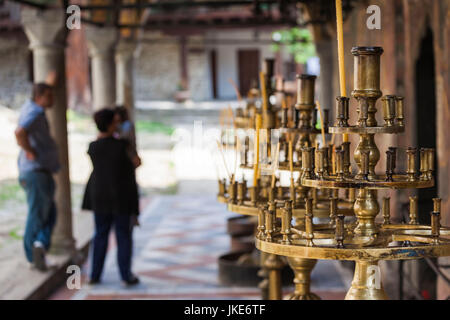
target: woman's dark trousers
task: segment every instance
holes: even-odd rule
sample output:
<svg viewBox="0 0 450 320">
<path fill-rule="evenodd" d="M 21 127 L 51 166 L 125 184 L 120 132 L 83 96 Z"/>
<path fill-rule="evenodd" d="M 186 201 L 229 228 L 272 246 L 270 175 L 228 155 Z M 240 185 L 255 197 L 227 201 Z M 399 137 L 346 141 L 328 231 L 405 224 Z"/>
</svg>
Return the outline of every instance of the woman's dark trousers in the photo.
<svg viewBox="0 0 450 320">
<path fill-rule="evenodd" d="M 94 213 L 95 221 L 95 234 L 93 242 L 93 247 L 91 279 L 94 280 L 100 280 L 107 251 L 109 234 L 111 227 L 114 223 L 117 245 L 117 259 L 121 277 L 123 281 L 129 280 L 131 276 L 132 239 L 132 234 L 131 217 L 128 215 L 117 215 Z"/>
</svg>

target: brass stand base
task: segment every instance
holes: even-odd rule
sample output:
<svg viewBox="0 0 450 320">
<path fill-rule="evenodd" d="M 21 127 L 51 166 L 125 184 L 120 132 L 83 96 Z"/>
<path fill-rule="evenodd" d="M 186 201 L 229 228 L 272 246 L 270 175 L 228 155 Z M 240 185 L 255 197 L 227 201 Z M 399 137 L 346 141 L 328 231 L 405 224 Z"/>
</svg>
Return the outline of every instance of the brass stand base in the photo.
<svg viewBox="0 0 450 320">
<path fill-rule="evenodd" d="M 294 293 L 291 294 L 286 296 L 283 300 L 321 300 L 321 298 L 317 295 L 311 292 L 307 294 L 303 294 L 299 295 L 294 292 Z"/>
<path fill-rule="evenodd" d="M 317 260 L 300 258 L 289 257 L 288 260 L 290 266 L 293 270 L 295 274 L 295 280 L 294 278 L 295 287 L 295 292 L 285 297 L 284 300 L 320 300 L 320 297 L 310 291 L 310 283 L 311 279 L 310 276 L 313 269 L 317 262 Z"/>
<path fill-rule="evenodd" d="M 267 258 L 268 254 L 264 252 L 261 251 L 260 260 L 260 264 L 261 268 L 258 272 L 258 276 L 262 278 L 263 280 L 259 283 L 258 287 L 261 291 L 261 299 L 264 300 L 268 300 L 269 298 L 269 286 L 268 273 L 266 269 L 265 268 L 265 262 Z"/>
<path fill-rule="evenodd" d="M 269 290 L 269 300 L 281 300 L 282 298 L 281 270 L 284 265 L 279 255 L 270 254 L 265 261 L 265 267 L 268 272 Z"/>
<path fill-rule="evenodd" d="M 383 288 L 381 281 L 381 274 L 380 269 L 378 265 L 378 261 L 356 261 L 355 272 L 351 287 L 346 295 L 345 300 L 389 300 Z"/>
<path fill-rule="evenodd" d="M 259 283 L 258 287 L 261 291 L 261 299 L 264 300 L 268 300 L 269 298 L 269 283 L 268 279 L 264 279 Z"/>
</svg>

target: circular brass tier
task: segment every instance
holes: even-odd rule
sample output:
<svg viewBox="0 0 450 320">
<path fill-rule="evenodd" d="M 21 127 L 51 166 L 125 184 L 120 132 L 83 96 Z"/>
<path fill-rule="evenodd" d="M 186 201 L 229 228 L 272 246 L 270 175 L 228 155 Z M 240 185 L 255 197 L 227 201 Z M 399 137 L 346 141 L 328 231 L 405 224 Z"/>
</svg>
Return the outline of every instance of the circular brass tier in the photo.
<svg viewBox="0 0 450 320">
<path fill-rule="evenodd" d="M 397 174 L 392 176 L 393 181 L 386 181 L 386 175 L 377 175 L 374 179 L 370 178 L 367 180 L 361 179 L 357 179 L 353 176 L 349 176 L 343 177 L 341 181 L 335 176 L 324 176 L 323 179 L 310 179 L 302 178 L 301 181 L 302 186 L 308 187 L 338 189 L 343 188 L 347 189 L 351 188 L 360 189 L 399 189 L 422 188 L 434 187 L 434 179 L 424 180 L 418 179 L 411 182 L 406 174 Z"/>
<path fill-rule="evenodd" d="M 258 238 L 256 240 L 256 247 L 260 250 L 267 253 L 291 257 L 314 259 L 346 260 L 363 261 L 394 260 L 405 260 L 418 259 L 426 257 L 433 257 L 450 256 L 450 228 L 446 227 L 440 227 L 440 237 L 436 238 L 431 235 L 431 227 L 423 225 L 398 225 L 390 224 L 388 225 L 379 225 L 379 232 L 375 237 L 353 236 L 351 232 L 347 229 L 344 239 L 344 248 L 337 248 L 334 238 L 334 230 L 327 225 L 314 225 L 315 230 L 313 234 L 312 245 L 308 246 L 308 242 L 304 235 L 304 231 L 297 228 L 291 228 L 297 231 L 291 236 L 291 244 L 284 244 L 282 241 L 282 236 L 279 232 L 272 235 L 272 243 Z M 408 245 L 400 246 L 398 242 L 408 243 Z"/>
<path fill-rule="evenodd" d="M 279 171 L 289 171 L 289 163 L 287 162 L 280 162 L 278 168 Z M 253 170 L 255 170 L 254 169 L 253 165 L 243 165 L 242 163 L 239 167 L 242 169 Z M 302 170 L 300 166 L 294 166 L 293 171 L 295 171 L 299 172 Z"/>
<path fill-rule="evenodd" d="M 239 214 L 253 216 L 257 216 L 259 212 L 259 205 L 253 205 L 249 202 L 243 202 L 245 203 L 240 205 L 236 204 L 228 203 L 227 210 Z M 338 205 L 338 214 L 342 214 L 346 216 L 354 216 L 354 212 L 351 204 L 346 202 L 339 202 Z M 330 212 L 329 208 L 319 208 L 313 208 L 313 213 L 314 217 L 321 218 L 329 218 Z M 293 208 L 292 213 L 293 218 L 304 218 L 304 216 L 306 211 L 304 206 L 299 208 Z M 281 218 L 282 214 L 282 208 L 277 206 L 276 211 L 276 216 Z M 268 202 L 260 203 L 261 205 Z"/>
<path fill-rule="evenodd" d="M 224 204 L 228 203 L 228 198 L 224 195 L 217 195 L 217 200 L 219 203 L 223 203 Z"/>
<path fill-rule="evenodd" d="M 246 117 L 236 117 L 235 120 L 236 127 L 239 128 L 246 129 L 250 127 L 250 118 Z"/>
<path fill-rule="evenodd" d="M 386 126 L 364 127 L 355 126 L 341 127 L 329 127 L 329 133 L 342 134 L 378 134 L 389 134 L 400 133 L 404 132 L 404 126 L 393 125 L 395 126 Z"/>
<path fill-rule="evenodd" d="M 279 129 L 282 134 L 321 134 L 321 130 L 311 127 L 312 128 L 282 128 L 284 127 L 280 128 Z"/>
</svg>

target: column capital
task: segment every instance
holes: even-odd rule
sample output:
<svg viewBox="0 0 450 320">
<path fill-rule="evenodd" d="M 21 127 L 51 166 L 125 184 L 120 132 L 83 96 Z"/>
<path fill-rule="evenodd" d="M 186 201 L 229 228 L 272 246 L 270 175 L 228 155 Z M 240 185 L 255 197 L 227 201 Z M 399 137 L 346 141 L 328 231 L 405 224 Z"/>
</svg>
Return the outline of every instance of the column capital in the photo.
<svg viewBox="0 0 450 320">
<path fill-rule="evenodd" d="M 137 50 L 136 50 L 138 46 L 137 41 L 120 39 L 117 44 L 116 49 L 116 58 L 119 57 L 124 59 L 128 59 L 134 57 L 136 54 Z"/>
<path fill-rule="evenodd" d="M 30 42 L 30 49 L 47 49 L 64 50 L 66 43 L 66 38 L 68 31 L 66 27 L 66 13 L 61 9 L 55 9 L 39 10 L 31 8 L 23 8 L 21 11 L 21 22 L 24 28 L 24 30 Z"/>
<path fill-rule="evenodd" d="M 118 36 L 118 30 L 113 27 L 99 27 L 90 25 L 86 27 L 86 38 L 90 56 L 93 57 L 104 55 L 111 54 L 117 42 Z"/>
<path fill-rule="evenodd" d="M 133 118 L 133 110 L 134 106 L 133 89 L 134 58 L 137 56 L 137 49 L 138 45 L 137 41 L 124 39 L 121 39 L 116 48 L 115 58 L 116 66 L 116 104 L 124 106 L 130 110 L 130 118 Z"/>
</svg>

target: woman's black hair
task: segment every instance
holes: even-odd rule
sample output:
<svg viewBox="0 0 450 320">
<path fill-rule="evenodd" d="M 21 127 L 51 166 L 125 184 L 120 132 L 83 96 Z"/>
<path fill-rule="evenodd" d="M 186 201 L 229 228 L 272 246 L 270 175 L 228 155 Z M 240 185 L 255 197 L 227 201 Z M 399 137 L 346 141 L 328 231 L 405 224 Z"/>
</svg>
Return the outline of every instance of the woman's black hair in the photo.
<svg viewBox="0 0 450 320">
<path fill-rule="evenodd" d="M 114 112 L 120 116 L 121 122 L 123 122 L 129 120 L 128 110 L 123 106 L 117 106 L 114 108 Z"/>
<path fill-rule="evenodd" d="M 105 108 L 95 112 L 94 116 L 94 120 L 99 131 L 102 132 L 107 132 L 109 127 L 114 120 L 115 113 L 112 109 L 106 108 Z"/>
</svg>

